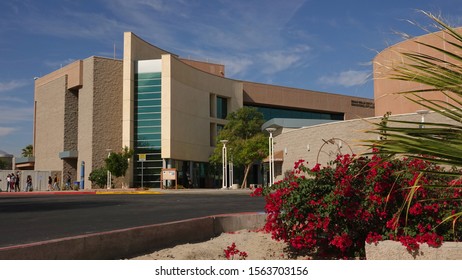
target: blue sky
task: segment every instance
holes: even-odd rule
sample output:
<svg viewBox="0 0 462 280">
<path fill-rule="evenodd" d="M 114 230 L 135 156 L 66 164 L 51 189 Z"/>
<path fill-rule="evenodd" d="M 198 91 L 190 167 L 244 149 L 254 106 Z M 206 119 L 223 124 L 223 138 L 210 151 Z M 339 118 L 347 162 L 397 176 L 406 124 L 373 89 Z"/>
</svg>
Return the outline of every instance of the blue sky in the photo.
<svg viewBox="0 0 462 280">
<path fill-rule="evenodd" d="M 131 31 L 151 43 L 183 57 L 225 64 L 227 77 L 257 82 L 372 98 L 373 88 L 371 61 L 379 51 L 402 40 L 398 33 L 402 32 L 415 36 L 423 34 L 422 29 L 408 22 L 413 21 L 425 26 L 431 23 L 418 10 L 423 10 L 442 15 L 451 25 L 462 26 L 462 6 L 460 1 L 452 0 L 285 0 L 127 0 L 5 0 L 0 3 L 0 148 L 19 157 L 21 149 L 33 142 L 33 78 L 47 74 L 75 60 L 95 56 L 114 57 L 114 44 L 116 57 L 120 59 L 123 53 L 123 31 Z"/>
</svg>

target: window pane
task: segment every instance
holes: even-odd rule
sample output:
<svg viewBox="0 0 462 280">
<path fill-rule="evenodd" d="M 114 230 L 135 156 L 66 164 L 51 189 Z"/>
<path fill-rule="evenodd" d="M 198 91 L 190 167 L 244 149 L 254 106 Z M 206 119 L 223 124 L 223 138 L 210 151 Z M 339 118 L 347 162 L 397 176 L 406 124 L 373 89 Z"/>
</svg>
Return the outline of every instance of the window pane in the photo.
<svg viewBox="0 0 462 280">
<path fill-rule="evenodd" d="M 222 97 L 217 97 L 217 118 L 224 119 L 226 119 L 226 117 L 228 113 L 227 103 L 227 99 Z"/>
</svg>

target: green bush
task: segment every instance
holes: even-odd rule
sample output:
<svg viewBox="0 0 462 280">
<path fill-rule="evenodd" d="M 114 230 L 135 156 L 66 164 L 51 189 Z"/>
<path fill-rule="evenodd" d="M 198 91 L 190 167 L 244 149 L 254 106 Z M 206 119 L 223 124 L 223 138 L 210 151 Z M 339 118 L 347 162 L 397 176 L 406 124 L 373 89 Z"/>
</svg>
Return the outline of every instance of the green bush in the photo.
<svg viewBox="0 0 462 280">
<path fill-rule="evenodd" d="M 103 188 L 106 186 L 107 182 L 107 169 L 104 167 L 99 167 L 101 168 L 94 169 L 90 174 L 88 179 L 92 182 L 93 185 L 97 185 L 98 187 Z"/>
</svg>

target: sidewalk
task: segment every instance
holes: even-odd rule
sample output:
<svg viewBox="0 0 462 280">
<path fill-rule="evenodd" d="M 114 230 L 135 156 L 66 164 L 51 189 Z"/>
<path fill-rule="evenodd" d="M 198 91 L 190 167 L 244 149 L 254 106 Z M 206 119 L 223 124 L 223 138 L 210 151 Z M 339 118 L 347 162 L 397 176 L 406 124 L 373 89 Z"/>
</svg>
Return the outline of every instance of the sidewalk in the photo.
<svg viewBox="0 0 462 280">
<path fill-rule="evenodd" d="M 198 189 L 164 189 L 154 188 L 146 190 L 139 189 L 133 188 L 127 189 L 96 189 L 84 190 L 72 191 L 68 190 L 62 191 L 43 191 L 21 192 L 9 192 L 1 191 L 0 196 L 24 196 L 47 195 L 111 195 L 124 194 L 147 195 L 174 194 L 197 194 L 201 193 L 214 194 L 238 194 L 242 193 L 249 194 L 253 191 L 249 189 Z"/>
</svg>

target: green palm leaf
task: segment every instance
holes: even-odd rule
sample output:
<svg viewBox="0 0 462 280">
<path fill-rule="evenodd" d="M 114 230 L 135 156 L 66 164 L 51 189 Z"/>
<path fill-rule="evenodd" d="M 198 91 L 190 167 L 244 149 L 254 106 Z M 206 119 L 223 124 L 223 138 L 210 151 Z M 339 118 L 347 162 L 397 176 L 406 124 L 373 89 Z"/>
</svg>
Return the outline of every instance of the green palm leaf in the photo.
<svg viewBox="0 0 462 280">
<path fill-rule="evenodd" d="M 374 123 L 375 127 L 367 132 L 379 135 L 378 140 L 369 140 L 365 141 L 370 148 L 375 148 L 372 153 L 379 153 L 388 157 L 403 156 L 430 161 L 436 164 L 456 168 L 444 169 L 438 172 L 451 176 L 461 177 L 462 157 L 462 42 L 462 35 L 438 18 L 429 13 L 424 13 L 434 21 L 445 36 L 438 36 L 442 43 L 451 48 L 443 48 L 426 43 L 415 41 L 424 50 L 431 50 L 435 56 L 422 52 L 400 52 L 402 63 L 393 67 L 391 73 L 388 78 L 392 79 L 420 84 L 421 87 L 412 90 L 396 93 L 404 96 L 409 100 L 424 108 L 446 117 L 451 121 L 441 123 L 429 122 L 424 123 L 409 121 L 390 120 L 388 113 L 380 123 Z M 411 203 L 418 188 L 431 186 L 420 186 L 417 180 L 415 185 L 411 187 L 409 194 L 398 215 L 405 211 L 407 217 Z M 448 217 L 443 222 L 451 221 L 455 224 L 462 215 L 461 211 Z M 428 97 L 437 92 L 439 97 Z M 440 100 L 441 95 L 447 100 Z M 441 187 L 452 188 L 452 186 L 439 186 Z M 426 169 L 421 172 L 428 172 Z M 423 97 L 424 92 L 427 97 Z"/>
</svg>

